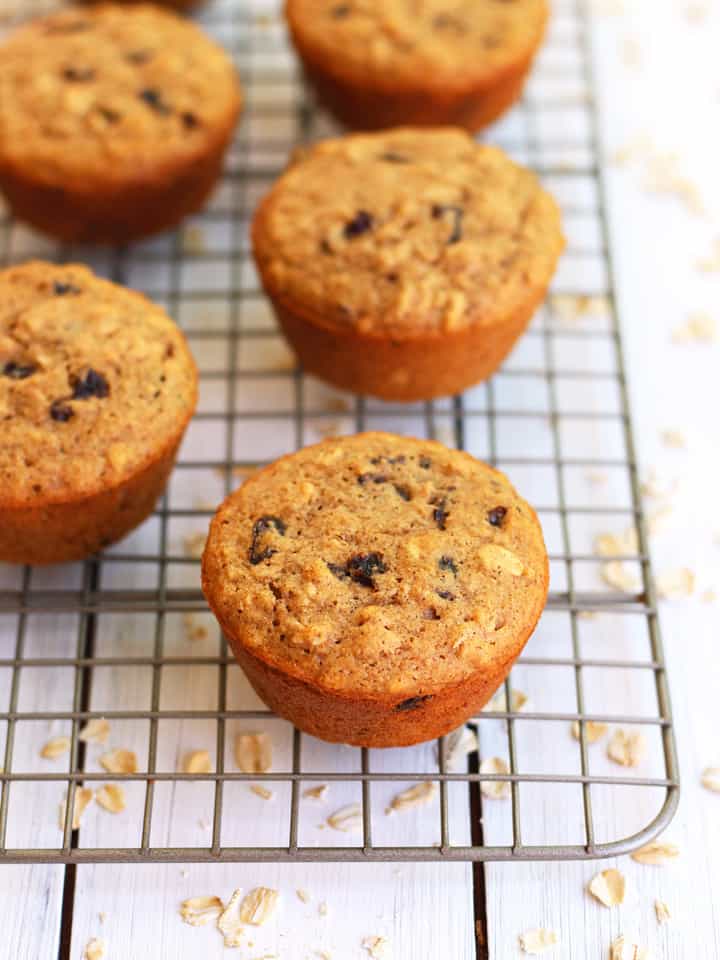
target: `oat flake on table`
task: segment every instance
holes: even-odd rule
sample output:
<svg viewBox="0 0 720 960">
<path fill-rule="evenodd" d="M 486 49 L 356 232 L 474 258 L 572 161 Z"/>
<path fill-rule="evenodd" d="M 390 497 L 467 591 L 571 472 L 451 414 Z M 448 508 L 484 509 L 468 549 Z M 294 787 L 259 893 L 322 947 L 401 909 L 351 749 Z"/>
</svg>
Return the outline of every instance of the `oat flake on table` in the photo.
<svg viewBox="0 0 720 960">
<path fill-rule="evenodd" d="M 83 960 L 102 960 L 105 956 L 105 941 L 98 938 L 92 938 L 87 943 L 84 951 Z"/>
<path fill-rule="evenodd" d="M 636 731 L 629 732 L 619 727 L 614 733 L 607 746 L 607 754 L 609 758 L 619 765 L 627 767 L 638 767 L 646 752 L 646 740 L 643 734 Z"/>
<path fill-rule="evenodd" d="M 644 948 L 638 945 L 627 942 L 624 936 L 621 935 L 612 942 L 610 950 L 610 960 L 651 960 L 649 952 Z"/>
<path fill-rule="evenodd" d="M 183 758 L 182 771 L 188 774 L 197 774 L 210 773 L 212 769 L 212 763 L 208 750 L 195 750 L 187 753 Z"/>
<path fill-rule="evenodd" d="M 93 799 L 93 792 L 90 788 L 84 787 L 80 787 L 75 789 L 74 795 L 72 817 L 72 829 L 75 830 L 79 829 L 82 817 L 86 809 Z M 60 804 L 59 827 L 64 831 L 67 809 L 67 795 Z"/>
<path fill-rule="evenodd" d="M 326 823 L 333 829 L 345 832 L 349 832 L 359 829 L 362 825 L 362 812 L 359 804 L 355 803 L 344 806 L 327 817 Z"/>
<path fill-rule="evenodd" d="M 502 799 L 508 797 L 511 792 L 511 786 L 510 782 L 501 780 L 485 781 L 480 780 L 480 786 L 481 792 L 486 796 L 493 799 Z M 508 765 L 505 760 L 499 757 L 490 757 L 483 760 L 480 765 L 480 773 L 489 774 L 506 774 L 510 773 Z"/>
<path fill-rule="evenodd" d="M 364 938 L 361 945 L 374 960 L 386 960 L 389 956 L 389 949 L 390 945 L 388 939 L 382 936 L 370 936 Z"/>
<path fill-rule="evenodd" d="M 537 955 L 542 954 L 552 949 L 560 943 L 558 935 L 554 930 L 542 928 L 537 928 L 526 931 L 519 936 L 519 941 L 522 951 L 531 955 Z"/>
<path fill-rule="evenodd" d="M 229 948 L 235 948 L 240 946 L 244 930 L 244 926 L 240 917 L 240 900 L 242 891 L 239 887 L 233 893 L 217 919 L 217 928 L 224 938 L 224 947 Z"/>
<path fill-rule="evenodd" d="M 586 740 L 589 745 L 595 744 L 605 737 L 609 729 L 607 723 L 592 721 L 584 721 L 584 727 Z M 579 721 L 573 721 L 571 725 L 571 733 L 574 739 L 580 741 L 580 725 Z"/>
<path fill-rule="evenodd" d="M 627 884 L 624 875 L 616 869 L 607 869 L 595 875 L 588 885 L 588 891 L 594 898 L 607 907 L 611 907 L 619 905 L 625 901 L 627 892 Z"/>
<path fill-rule="evenodd" d="M 107 784 L 99 788 L 95 793 L 95 800 L 97 804 L 110 813 L 119 813 L 126 809 L 126 804 L 125 796 L 122 786 L 115 784 Z"/>
<path fill-rule="evenodd" d="M 216 896 L 199 896 L 186 899 L 181 903 L 180 914 L 183 921 L 192 926 L 202 926 L 217 919 L 224 910 L 223 902 Z"/>
<path fill-rule="evenodd" d="M 646 865 L 656 865 L 661 866 L 671 862 L 679 858 L 680 854 L 680 848 L 675 844 L 658 841 L 654 841 L 631 853 L 631 858 L 637 862 Z"/>
<path fill-rule="evenodd" d="M 660 925 L 670 922 L 672 915 L 668 906 L 663 900 L 655 899 L 654 905 L 657 923 Z"/>
<path fill-rule="evenodd" d="M 431 781 L 425 781 L 414 785 L 403 791 L 395 795 L 386 809 L 386 814 L 413 808 L 424 805 L 431 802 L 434 798 L 437 792 L 437 785 Z"/>
<path fill-rule="evenodd" d="M 264 887 L 258 887 L 247 893 L 240 906 L 239 915 L 242 922 L 258 926 L 262 925 L 270 919 L 277 907 L 279 899 L 279 892 L 275 889 Z"/>
<path fill-rule="evenodd" d="M 134 752 L 123 748 L 117 748 L 100 756 L 99 761 L 105 770 L 111 773 L 136 773 L 138 768 L 137 763 L 137 757 Z"/>
<path fill-rule="evenodd" d="M 720 767 L 708 767 L 702 772 L 701 783 L 706 789 L 712 792 L 720 793 Z"/>
<path fill-rule="evenodd" d="M 264 773 L 271 769 L 272 761 L 272 742 L 269 734 L 262 732 L 238 733 L 235 740 L 235 761 L 241 772 L 252 774 Z"/>
<path fill-rule="evenodd" d="M 83 742 L 105 744 L 108 738 L 110 731 L 110 725 L 109 721 L 102 717 L 100 718 L 92 718 L 82 727 L 78 734 L 78 739 Z"/>
<path fill-rule="evenodd" d="M 44 744 L 40 752 L 40 756 L 45 759 L 54 759 L 64 754 L 69 752 L 71 744 L 70 738 L 66 736 L 60 736 L 52 738 Z"/>
</svg>

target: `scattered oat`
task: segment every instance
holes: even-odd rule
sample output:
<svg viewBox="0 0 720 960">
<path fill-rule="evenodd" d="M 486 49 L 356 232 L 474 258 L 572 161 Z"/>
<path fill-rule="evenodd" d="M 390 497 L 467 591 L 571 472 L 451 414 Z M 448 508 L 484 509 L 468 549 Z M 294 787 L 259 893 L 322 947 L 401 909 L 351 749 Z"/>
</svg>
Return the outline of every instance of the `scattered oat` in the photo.
<svg viewBox="0 0 720 960">
<path fill-rule="evenodd" d="M 95 792 L 95 800 L 105 810 L 112 813 L 121 813 L 126 807 L 125 795 L 123 789 L 120 785 L 112 784 L 106 784 Z"/>
<path fill-rule="evenodd" d="M 644 846 L 631 854 L 632 859 L 639 863 L 647 865 L 663 865 L 680 857 L 680 851 L 677 845 L 658 841 L 654 841 Z"/>
<path fill-rule="evenodd" d="M 695 589 L 695 574 L 687 568 L 678 568 L 666 571 L 656 577 L 655 584 L 658 595 L 661 599 L 678 599 L 691 596 Z"/>
<path fill-rule="evenodd" d="M 250 787 L 251 792 L 252 792 L 264 800 L 268 801 L 272 799 L 274 795 L 272 791 L 261 785 L 257 784 L 251 784 Z"/>
<path fill-rule="evenodd" d="M 502 799 L 510 795 L 511 789 L 510 781 L 494 780 L 492 781 L 480 781 L 480 787 L 482 794 L 489 798 L 498 799 Z M 480 765 L 480 772 L 486 774 L 509 774 L 509 768 L 505 760 L 498 757 L 491 757 L 483 760 Z"/>
<path fill-rule="evenodd" d="M 204 231 L 199 227 L 195 225 L 184 225 L 181 231 L 181 245 L 183 253 L 190 255 L 198 255 L 206 252 L 206 248 Z"/>
<path fill-rule="evenodd" d="M 318 908 L 318 912 L 320 916 L 327 916 L 328 912 L 328 904 L 324 901 L 319 904 Z"/>
<path fill-rule="evenodd" d="M 374 960 L 383 960 L 389 956 L 389 941 L 384 936 L 371 936 L 364 938 L 361 945 Z"/>
<path fill-rule="evenodd" d="M 235 948 L 240 946 L 242 936 L 244 931 L 244 927 L 240 918 L 239 905 L 241 894 L 241 889 L 237 888 L 233 893 L 230 899 L 217 919 L 217 927 L 224 938 L 224 946 L 227 948 Z"/>
<path fill-rule="evenodd" d="M 588 886 L 588 892 L 606 907 L 611 907 L 622 904 L 625 900 L 627 889 L 625 877 L 617 869 L 608 869 L 597 874 L 593 877 Z"/>
<path fill-rule="evenodd" d="M 183 760 L 182 769 L 184 773 L 191 774 L 197 774 L 210 773 L 212 769 L 212 762 L 208 750 L 195 750 L 186 754 Z"/>
<path fill-rule="evenodd" d="M 197 532 L 183 536 L 183 549 L 186 556 L 197 559 L 201 559 L 203 554 L 207 538 L 207 532 Z"/>
<path fill-rule="evenodd" d="M 681 431 L 674 429 L 664 429 L 661 433 L 661 438 L 664 445 L 670 448 L 679 449 L 683 449 L 687 447 L 687 443 L 685 435 Z"/>
<path fill-rule="evenodd" d="M 422 781 L 403 791 L 394 796 L 385 811 L 386 814 L 413 808 L 427 804 L 433 800 L 437 792 L 437 785 L 431 781 Z"/>
<path fill-rule="evenodd" d="M 296 894 L 299 900 L 306 904 L 311 900 L 309 893 L 305 889 L 299 888 L 296 890 Z"/>
<path fill-rule="evenodd" d="M 104 718 L 92 718 L 82 727 L 78 734 L 78 740 L 85 742 L 89 742 L 101 744 L 105 744 L 110 732 L 110 723 Z"/>
<path fill-rule="evenodd" d="M 720 767 L 708 767 L 702 772 L 701 783 L 705 788 L 713 792 L 720 793 Z"/>
<path fill-rule="evenodd" d="M 276 909 L 279 897 L 278 891 L 267 887 L 258 887 L 248 893 L 240 905 L 240 918 L 241 922 L 259 926 L 264 924 L 272 915 Z"/>
<path fill-rule="evenodd" d="M 183 901 L 180 908 L 180 914 L 183 921 L 192 926 L 201 926 L 218 919 L 224 909 L 223 903 L 218 896 L 198 896 Z"/>
<path fill-rule="evenodd" d="M 136 773 L 138 768 L 137 763 L 137 756 L 133 751 L 121 748 L 117 748 L 100 756 L 99 761 L 105 770 L 111 773 L 128 774 Z"/>
<path fill-rule="evenodd" d="M 621 935 L 613 941 L 610 950 L 610 960 L 650 960 L 650 956 L 647 950 L 635 944 L 626 943 L 625 937 Z"/>
<path fill-rule="evenodd" d="M 684 324 L 677 327 L 673 330 L 672 339 L 674 343 L 690 343 L 694 342 L 707 343 L 716 341 L 718 332 L 716 319 L 706 312 L 695 312 L 688 317 Z"/>
<path fill-rule="evenodd" d="M 477 734 L 470 727 L 463 725 L 450 733 L 444 738 L 443 745 L 446 766 L 451 769 L 464 761 L 469 754 L 478 751 L 478 741 Z M 436 757 L 439 763 L 438 751 L 435 747 Z"/>
<path fill-rule="evenodd" d="M 608 731 L 608 725 L 602 722 L 588 721 L 584 721 L 584 727 L 586 740 L 588 744 L 595 744 L 605 737 Z M 574 721 L 571 725 L 571 733 L 575 740 L 580 740 L 580 725 L 579 721 Z"/>
<path fill-rule="evenodd" d="M 203 817 L 198 819 L 198 826 L 204 831 L 209 831 L 212 825 L 211 820 L 207 817 Z"/>
<path fill-rule="evenodd" d="M 634 527 L 629 527 L 619 535 L 608 533 L 598 535 L 595 539 L 594 548 L 595 553 L 600 556 L 613 557 L 619 557 L 632 556 L 638 554 L 638 539 L 637 532 Z"/>
<path fill-rule="evenodd" d="M 620 765 L 628 767 L 638 767 L 646 751 L 646 740 L 643 734 L 637 731 L 629 732 L 617 727 L 607 746 L 607 757 Z"/>
<path fill-rule="evenodd" d="M 315 950 L 315 956 L 320 960 L 332 960 L 332 955 L 328 951 L 322 950 Z"/>
<path fill-rule="evenodd" d="M 344 806 L 329 816 L 326 820 L 327 825 L 336 830 L 346 832 L 350 832 L 360 828 L 362 825 L 362 814 L 360 805 L 355 803 Z"/>
<path fill-rule="evenodd" d="M 632 594 L 638 592 L 640 585 L 638 578 L 628 570 L 627 565 L 622 561 L 611 561 L 602 564 L 600 570 L 600 575 L 604 582 L 610 587 L 619 591 Z"/>
<path fill-rule="evenodd" d="M 525 953 L 535 955 L 541 954 L 546 952 L 559 944 L 559 938 L 556 932 L 552 930 L 541 928 L 526 931 L 519 936 L 519 940 L 521 948 Z"/>
<path fill-rule="evenodd" d="M 70 750 L 71 742 L 70 738 L 66 736 L 60 736 L 50 739 L 42 748 L 40 754 L 41 758 L 54 759 L 66 753 Z"/>
<path fill-rule="evenodd" d="M 323 784 L 311 787 L 304 790 L 302 796 L 305 798 L 316 800 L 324 800 L 327 794 L 329 789 L 327 784 Z"/>
<path fill-rule="evenodd" d="M 716 602 L 717 596 L 716 591 L 712 589 L 708 589 L 702 593 L 700 598 L 703 603 L 711 604 Z"/>
<path fill-rule="evenodd" d="M 482 710 L 489 712 L 505 712 L 507 709 L 507 701 L 505 687 L 498 691 Z M 527 704 L 529 698 L 524 692 L 515 689 L 511 689 L 510 700 L 510 712 L 521 712 Z"/>
<path fill-rule="evenodd" d="M 655 469 L 651 468 L 648 473 L 646 480 L 641 483 L 640 488 L 641 493 L 644 498 L 658 500 L 668 500 L 677 492 L 678 486 L 678 481 L 674 480 L 670 486 L 665 487 L 661 485 Z"/>
<path fill-rule="evenodd" d="M 709 256 L 699 259 L 696 263 L 697 269 L 703 272 L 720 272 L 720 237 L 715 239 L 712 251 Z"/>
<path fill-rule="evenodd" d="M 97 938 L 92 938 L 87 944 L 85 948 L 83 960 L 102 960 L 105 956 L 105 944 L 104 940 Z"/>
<path fill-rule="evenodd" d="M 656 899 L 654 903 L 656 917 L 658 925 L 662 925 L 669 922 L 672 918 L 670 910 L 667 904 L 663 901 Z"/>
<path fill-rule="evenodd" d="M 668 505 L 664 505 L 651 512 L 648 516 L 647 521 L 647 528 L 649 536 L 656 536 L 668 526 L 668 522 L 673 512 L 672 508 Z"/>
<path fill-rule="evenodd" d="M 104 911 L 100 911 L 98 914 L 99 923 L 104 924 L 106 919 L 107 915 Z"/>
<path fill-rule="evenodd" d="M 193 641 L 205 640 L 208 636 L 208 630 L 205 625 L 197 622 L 196 616 L 193 613 L 187 612 L 183 614 L 182 620 L 183 626 L 187 639 Z"/>
<path fill-rule="evenodd" d="M 644 188 L 653 193 L 673 195 L 682 201 L 690 212 L 696 214 L 703 214 L 705 209 L 703 202 L 696 184 L 680 172 L 679 165 L 679 158 L 676 154 L 656 152 L 648 157 L 646 162 Z"/>
<path fill-rule="evenodd" d="M 265 773 L 272 767 L 272 742 L 268 733 L 239 733 L 235 740 L 235 760 L 241 772 L 250 774 Z"/>
<path fill-rule="evenodd" d="M 93 797 L 93 792 L 90 788 L 84 787 L 79 787 L 75 789 L 74 795 L 72 819 L 72 829 L 75 830 L 79 829 L 82 817 L 85 810 L 92 801 Z M 59 827 L 64 831 L 67 806 L 67 796 L 60 805 Z"/>
</svg>

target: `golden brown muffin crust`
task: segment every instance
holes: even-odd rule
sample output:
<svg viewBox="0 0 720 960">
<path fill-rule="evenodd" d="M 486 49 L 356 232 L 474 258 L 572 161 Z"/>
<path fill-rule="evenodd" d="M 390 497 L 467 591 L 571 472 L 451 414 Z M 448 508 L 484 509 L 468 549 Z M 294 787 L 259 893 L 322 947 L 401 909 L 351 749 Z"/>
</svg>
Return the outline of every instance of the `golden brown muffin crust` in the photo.
<svg viewBox="0 0 720 960">
<path fill-rule="evenodd" d="M 292 29 L 304 50 L 310 57 L 327 65 L 339 76 L 360 77 L 369 85 L 390 90 L 417 84 L 420 78 L 424 86 L 441 88 L 471 86 L 494 81 L 499 74 L 530 56 L 541 38 L 548 14 L 547 0 L 287 0 L 286 13 Z"/>
<path fill-rule="evenodd" d="M 428 694 L 514 660 L 540 614 L 547 590 L 547 560 L 540 526 L 535 515 L 503 475 L 465 453 L 449 450 L 440 444 L 377 432 L 322 443 L 281 459 L 254 476 L 224 502 L 213 521 L 203 561 L 203 589 L 225 630 L 255 657 L 315 686 L 348 696 L 395 697 Z"/>
<path fill-rule="evenodd" d="M 198 376 L 184 337 L 163 310 L 139 294 L 95 277 L 89 269 L 78 265 L 56 266 L 39 261 L 0 271 L 0 508 L 42 505 L 78 500 L 120 485 L 176 444 L 195 408 Z"/>
<path fill-rule="evenodd" d="M 223 51 L 188 21 L 168 11 L 146 4 L 131 6 L 104 4 L 97 6 L 70 9 L 34 21 L 14 32 L 0 48 L 0 169 L 27 171 L 39 182 L 91 192 L 99 185 L 106 188 L 114 183 L 138 182 L 184 166 L 230 135 L 240 108 L 240 91 L 233 65 Z"/>
<path fill-rule="evenodd" d="M 476 144 L 468 134 L 452 127 L 429 130 L 402 128 L 387 132 L 355 135 L 320 143 L 299 158 L 279 180 L 258 209 L 254 224 L 254 248 L 264 281 L 272 295 L 321 325 L 393 334 L 401 337 L 496 323 L 537 298 L 551 278 L 564 243 L 557 205 L 530 171 L 512 162 L 500 149 Z"/>
</svg>

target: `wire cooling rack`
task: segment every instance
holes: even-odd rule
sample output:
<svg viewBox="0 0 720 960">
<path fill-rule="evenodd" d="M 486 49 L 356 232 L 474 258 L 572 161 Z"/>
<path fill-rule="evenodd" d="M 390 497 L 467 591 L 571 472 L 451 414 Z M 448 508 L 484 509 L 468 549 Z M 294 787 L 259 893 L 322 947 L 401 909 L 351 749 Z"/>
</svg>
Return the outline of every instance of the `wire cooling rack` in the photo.
<svg viewBox="0 0 720 960">
<path fill-rule="evenodd" d="M 581 2 L 556 2 L 552 29 L 522 103 L 487 136 L 537 171 L 562 204 L 570 246 L 549 298 L 515 352 L 494 379 L 458 398 L 395 407 L 331 390 L 296 369 L 256 282 L 246 231 L 252 211 L 296 144 L 335 131 L 304 91 L 274 2 L 215 2 L 206 7 L 201 20 L 235 56 L 247 93 L 246 112 L 221 185 L 207 210 L 176 233 L 130 249 L 103 251 L 58 247 L 5 216 L 0 227 L 0 253 L 4 264 L 34 257 L 86 261 L 97 271 L 142 290 L 166 306 L 186 332 L 201 369 L 201 401 L 168 490 L 152 519 L 122 543 L 84 563 L 56 569 L 0 568 L 0 752 L 4 756 L 0 810 L 0 862 L 568 859 L 627 853 L 667 825 L 678 802 L 678 772 L 614 301 L 596 130 L 587 21 Z M 451 740 L 403 750 L 369 751 L 320 743 L 268 713 L 249 688 L 206 609 L 199 587 L 199 547 L 214 507 L 252 467 L 329 434 L 374 428 L 434 437 L 498 464 L 539 509 L 551 556 L 551 589 L 547 612 L 499 698 L 468 725 L 478 738 L 480 752 L 458 753 Z M 637 529 L 638 553 L 619 558 L 628 591 L 607 588 L 593 543 L 598 533 Z M 273 767 L 265 774 L 242 774 L 232 754 L 237 733 L 268 732 L 273 744 Z M 77 790 L 121 782 L 128 806 L 114 817 L 93 803 L 73 830 L 71 815 Z M 620 767 L 606 756 L 607 741 L 617 729 L 644 737 L 645 750 L 638 767 Z M 387 815 L 394 795 L 425 780 L 438 786 L 428 805 Z M 139 772 L 110 776 L 98 761 L 112 747 L 134 750 Z M 111 725 L 106 745 L 84 742 L 78 734 L 89 719 L 102 717 Z M 181 774 L 185 754 L 198 748 L 210 751 L 212 773 Z M 328 826 L 328 816 L 357 803 L 359 830 L 343 832 Z M 39 757 L 44 742 L 60 734 L 70 737 L 70 752 L 52 760 Z M 479 773 L 480 757 L 505 760 L 509 773 Z M 610 725 L 604 743 L 591 743 L 589 722 Z M 307 789 L 328 784 L 324 800 L 308 799 Z M 506 798 L 488 796 L 505 782 Z"/>
</svg>

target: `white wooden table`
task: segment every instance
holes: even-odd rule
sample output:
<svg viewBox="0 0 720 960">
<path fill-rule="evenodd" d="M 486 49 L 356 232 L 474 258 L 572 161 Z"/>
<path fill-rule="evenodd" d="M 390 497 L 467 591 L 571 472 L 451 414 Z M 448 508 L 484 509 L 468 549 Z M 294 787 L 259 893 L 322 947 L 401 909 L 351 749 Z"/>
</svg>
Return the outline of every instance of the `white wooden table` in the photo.
<svg viewBox="0 0 720 960">
<path fill-rule="evenodd" d="M 715 958 L 720 956 L 720 798 L 699 787 L 701 769 L 720 763 L 717 731 L 720 660 L 717 654 L 718 606 L 698 599 L 708 589 L 720 590 L 720 511 L 717 506 L 720 390 L 718 345 L 675 344 L 671 332 L 693 311 L 709 311 L 719 318 L 720 273 L 701 273 L 694 264 L 711 255 L 719 227 L 720 81 L 716 73 L 720 34 L 720 10 L 700 22 L 689 20 L 685 9 L 703 6 L 672 0 L 626 0 L 624 12 L 598 0 L 593 33 L 603 136 L 609 155 L 646 133 L 658 151 L 680 153 L 679 170 L 697 185 L 707 214 L 695 216 L 675 194 L 652 196 L 642 187 L 648 164 L 646 146 L 630 165 L 603 165 L 610 201 L 613 250 L 640 460 L 646 472 L 654 466 L 663 485 L 681 479 L 669 527 L 653 541 L 656 570 L 686 565 L 696 571 L 698 586 L 694 598 L 663 604 L 662 614 L 683 778 L 681 810 L 668 834 L 682 849 L 680 862 L 665 868 L 642 867 L 626 858 L 616 865 L 631 877 L 638 892 L 634 902 L 610 912 L 588 898 L 583 887 L 600 866 L 592 863 L 487 864 L 484 869 L 487 954 L 495 960 L 519 956 L 518 934 L 531 927 L 555 928 L 563 941 L 553 954 L 579 960 L 599 960 L 619 932 L 652 949 L 656 958 Z M 193 958 L 225 955 L 213 929 L 192 930 L 178 920 L 178 903 L 188 896 L 215 893 L 225 898 L 235 887 L 271 886 L 282 891 L 283 907 L 242 956 L 259 957 L 268 950 L 287 960 L 301 960 L 321 949 L 342 960 L 366 955 L 359 944 L 369 934 L 388 937 L 395 960 L 428 957 L 468 960 L 478 954 L 471 868 L 463 864 L 418 864 L 80 866 L 71 889 L 62 866 L 3 867 L 0 875 L 1 957 L 24 960 L 80 956 L 91 936 L 106 939 L 108 958 Z M 36 845 L 57 843 L 57 829 L 41 815 L 42 792 L 28 798 L 15 827 Z M 161 743 L 160 753 L 171 764 L 182 744 L 205 745 L 202 721 L 177 725 Z M 188 804 L 181 842 L 207 842 L 196 814 L 197 795 L 180 790 L 168 792 L 168 805 Z M 143 694 L 134 675 L 94 685 L 92 695 L 130 704 Z M 192 684 L 180 676 L 162 695 L 200 708 L 212 679 L 195 676 Z M 74 644 L 73 630 L 62 623 L 34 638 L 38 655 Z M 64 696 L 60 680 L 30 690 L 25 707 L 43 709 Z M 558 810 L 537 810 L 537 836 L 557 831 Z M 671 924 L 658 928 L 653 908 L 655 897 L 666 901 L 674 914 Z M 687 439 L 687 450 L 667 447 L 659 432 L 679 429 Z M 64 945 L 60 946 L 63 898 L 74 906 Z M 133 646 L 142 631 L 130 624 L 112 640 Z M 607 821 L 621 823 L 633 814 L 616 806 L 602 812 Z M 112 824 L 113 842 L 133 842 L 121 824 Z M 107 822 L 94 813 L 88 829 L 107 832 Z M 295 896 L 298 887 L 312 895 L 307 905 Z M 329 904 L 326 917 L 317 910 L 321 902 Z M 130 728 L 122 745 L 133 746 Z M 659 163 L 667 187 L 667 163 Z M 258 799 L 257 814 L 269 820 Z M 131 805 L 142 801 L 129 790 Z"/>
</svg>

